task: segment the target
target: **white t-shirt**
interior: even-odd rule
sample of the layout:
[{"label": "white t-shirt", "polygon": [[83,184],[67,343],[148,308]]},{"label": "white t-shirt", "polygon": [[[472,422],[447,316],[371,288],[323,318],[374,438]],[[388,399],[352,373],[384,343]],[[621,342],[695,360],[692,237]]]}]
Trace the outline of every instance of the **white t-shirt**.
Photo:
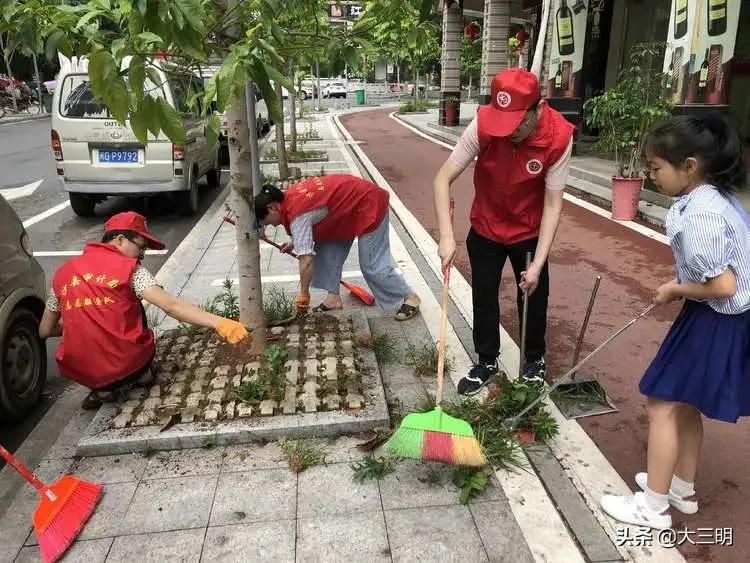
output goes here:
[{"label": "white t-shirt", "polygon": [[[480,154],[480,147],[478,135],[478,130],[477,117],[474,117],[462,135],[458,143],[454,148],[450,158],[451,162],[462,171]],[[569,173],[573,144],[573,139],[571,138],[569,145],[559,160],[548,169],[545,178],[545,184],[547,189],[555,191],[560,191],[565,189]]]}]

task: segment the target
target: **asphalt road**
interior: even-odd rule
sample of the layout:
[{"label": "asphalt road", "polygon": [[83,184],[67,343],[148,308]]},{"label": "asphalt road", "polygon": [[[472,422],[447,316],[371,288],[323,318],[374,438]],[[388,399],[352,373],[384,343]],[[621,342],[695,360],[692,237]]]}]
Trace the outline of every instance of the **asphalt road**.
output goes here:
[{"label": "asphalt road", "polygon": [[[97,240],[101,236],[104,220],[116,212],[134,210],[147,215],[149,229],[167,245],[167,253],[162,255],[148,255],[143,264],[155,274],[211,204],[221,189],[209,190],[201,179],[201,209],[194,217],[176,215],[169,196],[158,196],[147,201],[140,199],[112,198],[97,206],[95,217],[87,218],[77,217],[69,205],[26,228],[35,253],[79,251],[87,241]],[[69,200],[57,178],[55,165],[50,147],[50,119],[44,119],[22,123],[0,125],[0,190],[22,186],[41,180],[42,182],[32,195],[10,201],[22,221],[27,222]],[[21,444],[67,385],[66,381],[60,377],[54,359],[54,352],[58,339],[50,339],[47,344],[48,366],[48,381],[44,400],[36,410],[22,422],[15,424],[4,423],[0,429],[0,442],[13,451]],[[36,256],[49,280],[57,267],[70,256]],[[228,173],[222,176],[222,186],[228,181]]]}]

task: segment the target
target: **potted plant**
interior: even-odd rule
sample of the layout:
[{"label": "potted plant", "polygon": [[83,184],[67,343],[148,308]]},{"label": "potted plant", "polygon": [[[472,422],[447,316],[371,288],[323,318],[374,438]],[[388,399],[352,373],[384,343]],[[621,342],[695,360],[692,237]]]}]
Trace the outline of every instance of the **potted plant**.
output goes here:
[{"label": "potted plant", "polygon": [[447,126],[453,126],[458,125],[458,107],[459,101],[458,97],[454,96],[447,96],[444,100],[444,124]]},{"label": "potted plant", "polygon": [[664,86],[666,77],[662,71],[663,51],[664,45],[659,42],[635,45],[630,53],[628,65],[619,72],[615,86],[601,94],[588,100],[584,105],[584,112],[587,124],[599,130],[599,139],[595,147],[613,155],[617,165],[617,175],[612,177],[612,217],[617,220],[633,220],[636,216],[644,179],[642,161],[645,140],[648,131],[671,115],[672,104],[663,97]]}]

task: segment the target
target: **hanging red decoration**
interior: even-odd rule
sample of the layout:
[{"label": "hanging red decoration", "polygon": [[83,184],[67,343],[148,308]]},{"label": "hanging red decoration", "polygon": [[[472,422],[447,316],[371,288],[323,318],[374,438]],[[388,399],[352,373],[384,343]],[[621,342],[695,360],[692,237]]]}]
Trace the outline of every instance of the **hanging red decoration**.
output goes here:
[{"label": "hanging red decoration", "polygon": [[481,29],[477,22],[471,22],[464,27],[464,34],[470,42],[473,42],[480,33]]}]

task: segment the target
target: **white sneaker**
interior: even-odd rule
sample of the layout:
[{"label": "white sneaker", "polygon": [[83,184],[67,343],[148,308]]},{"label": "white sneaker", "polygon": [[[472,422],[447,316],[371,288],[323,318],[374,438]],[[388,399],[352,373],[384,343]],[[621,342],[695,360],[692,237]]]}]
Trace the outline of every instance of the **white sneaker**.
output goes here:
[{"label": "white sneaker", "polygon": [[[695,514],[698,510],[698,502],[692,496],[686,497],[681,497],[669,490],[668,499],[670,505],[679,511],[685,514]],[[635,475],[635,481],[640,488],[645,491],[647,484],[647,472],[640,472]]]},{"label": "white sneaker", "polygon": [[601,507],[608,515],[617,520],[631,525],[647,527],[657,529],[664,529],[671,528],[672,524],[672,519],[667,507],[663,512],[659,513],[653,511],[647,507],[644,492],[638,492],[631,496],[624,496],[604,495],[601,500]]}]

